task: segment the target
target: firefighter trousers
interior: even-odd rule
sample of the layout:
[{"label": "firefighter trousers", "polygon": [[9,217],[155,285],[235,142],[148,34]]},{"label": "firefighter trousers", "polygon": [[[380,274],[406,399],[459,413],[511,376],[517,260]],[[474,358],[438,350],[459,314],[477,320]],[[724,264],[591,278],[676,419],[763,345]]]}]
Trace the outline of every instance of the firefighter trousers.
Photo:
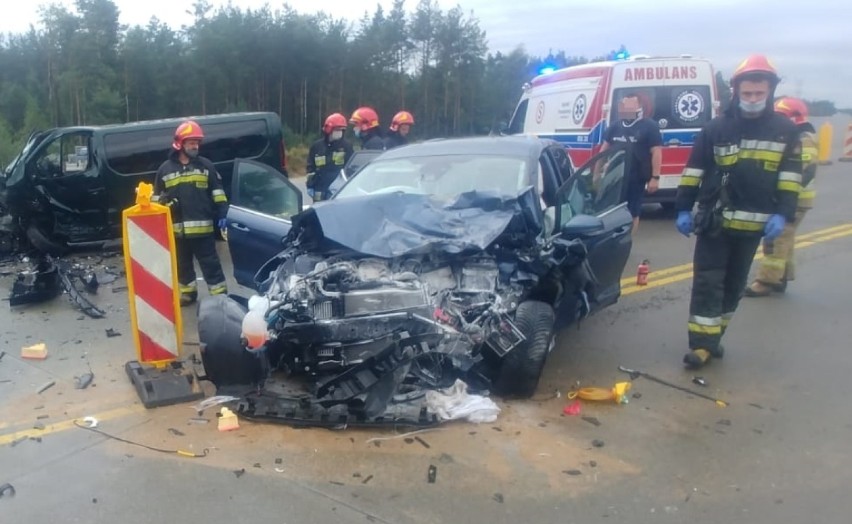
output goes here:
[{"label": "firefighter trousers", "polygon": [[761,236],[749,235],[723,230],[715,235],[698,235],[696,242],[693,264],[693,278],[688,327],[689,349],[706,349],[713,354],[718,352],[720,341],[743,295],[751,264],[761,240]]},{"label": "firefighter trousers", "polygon": [[193,259],[197,259],[209,291],[211,295],[226,293],[227,289],[225,278],[216,249],[215,238],[213,234],[207,235],[176,238],[176,250],[178,270],[178,276],[181,296],[193,299],[197,296],[196,274]]},{"label": "firefighter trousers", "polygon": [[764,285],[778,286],[787,281],[795,280],[794,244],[796,232],[808,209],[798,208],[796,214],[794,222],[787,225],[781,235],[773,241],[764,241],[763,246],[764,257],[757,272],[756,280]]}]

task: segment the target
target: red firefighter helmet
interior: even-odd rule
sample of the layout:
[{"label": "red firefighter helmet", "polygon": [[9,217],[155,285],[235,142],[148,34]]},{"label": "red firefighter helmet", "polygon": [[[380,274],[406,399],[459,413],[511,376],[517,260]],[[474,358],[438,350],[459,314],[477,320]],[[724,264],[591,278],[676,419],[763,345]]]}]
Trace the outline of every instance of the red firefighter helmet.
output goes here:
[{"label": "red firefighter helmet", "polygon": [[337,113],[333,113],[327,117],[322,128],[323,133],[329,134],[336,128],[347,128],[347,123],[346,119],[343,114]]},{"label": "red firefighter helmet", "polygon": [[806,103],[800,99],[791,97],[782,97],[775,102],[774,107],[775,111],[784,115],[791,119],[794,123],[798,125],[807,123],[808,117],[808,109]]},{"label": "red firefighter helmet", "polygon": [[395,132],[399,129],[399,126],[404,124],[411,125],[415,123],[413,116],[410,112],[404,111],[400,111],[394,115],[389,130]]},{"label": "red firefighter helmet", "polygon": [[353,112],[348,122],[362,131],[366,131],[379,126],[379,120],[378,115],[374,109],[365,106],[357,109]]},{"label": "red firefighter helmet", "polygon": [[763,79],[769,80],[773,87],[778,83],[780,79],[775,68],[766,56],[759,54],[754,54],[742,61],[735,70],[731,78],[731,84],[737,84],[742,80],[748,78],[753,78],[758,80]]},{"label": "red firefighter helmet", "polygon": [[192,120],[187,120],[179,125],[176,130],[174,136],[174,141],[172,145],[173,148],[178,151],[182,149],[183,142],[188,139],[194,139],[203,140],[204,134],[201,126]]}]

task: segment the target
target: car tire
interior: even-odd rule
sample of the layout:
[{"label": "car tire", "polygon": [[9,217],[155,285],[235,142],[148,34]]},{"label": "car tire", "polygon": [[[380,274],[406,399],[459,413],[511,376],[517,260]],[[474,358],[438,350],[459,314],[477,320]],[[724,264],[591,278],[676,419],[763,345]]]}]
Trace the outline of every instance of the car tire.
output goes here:
[{"label": "car tire", "polygon": [[527,301],[520,304],[517,308],[514,321],[516,326],[527,339],[504,357],[493,384],[496,392],[501,395],[528,398],[534,394],[554,339],[555,313],[552,307],[547,303],[538,301]]},{"label": "car tire", "polygon": [[215,295],[201,299],[198,308],[198,328],[201,357],[207,379],[214,383],[218,388],[235,385],[256,385],[263,380],[263,366],[259,355],[246,351],[241,342],[242,322],[247,310],[243,305],[227,295]]},{"label": "car tire", "polygon": [[67,245],[53,240],[47,235],[36,224],[30,224],[26,231],[27,238],[31,245],[43,253],[53,256],[60,256],[66,254],[69,250]]}]

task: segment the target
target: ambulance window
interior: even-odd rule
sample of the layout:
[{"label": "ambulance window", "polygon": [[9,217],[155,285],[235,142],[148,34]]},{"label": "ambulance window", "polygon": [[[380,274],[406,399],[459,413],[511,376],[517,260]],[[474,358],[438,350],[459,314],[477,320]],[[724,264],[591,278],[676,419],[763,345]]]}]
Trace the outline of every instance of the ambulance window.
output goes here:
[{"label": "ambulance window", "polygon": [[516,134],[524,132],[524,127],[529,99],[524,99],[518,106],[509,125],[508,134]]},{"label": "ambulance window", "polygon": [[[615,105],[626,95],[632,93],[638,95],[646,117],[650,118],[656,122],[662,131],[668,130],[700,128],[712,118],[712,100],[710,96],[710,87],[705,85],[699,86],[662,86],[616,89],[613,96],[613,101]],[[619,118],[617,108],[612,113],[612,121],[616,122]]]}]

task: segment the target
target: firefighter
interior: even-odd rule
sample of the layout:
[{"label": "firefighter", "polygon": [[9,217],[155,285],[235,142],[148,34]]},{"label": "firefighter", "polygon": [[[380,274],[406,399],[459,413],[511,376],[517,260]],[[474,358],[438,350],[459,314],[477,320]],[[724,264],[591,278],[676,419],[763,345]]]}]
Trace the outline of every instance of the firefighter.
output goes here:
[{"label": "firefighter", "polygon": [[361,140],[361,145],[362,149],[371,150],[385,150],[385,145],[380,126],[378,115],[374,109],[365,106],[357,109],[352,113],[349,122],[353,126],[355,135]]},{"label": "firefighter", "polygon": [[415,123],[412,113],[405,111],[399,111],[393,118],[385,142],[385,148],[390,149],[408,144],[408,134],[410,133],[411,127]]},{"label": "firefighter", "polygon": [[328,188],[338,176],[342,169],[353,153],[353,147],[343,136],[347,123],[346,119],[341,113],[333,113],[326,118],[322,129],[323,137],[312,144],[309,150],[307,161],[307,192],[315,202],[328,199]]},{"label": "firefighter", "polygon": [[[693,281],[688,324],[689,351],[682,360],[687,368],[700,368],[713,358],[722,358],[724,351],[720,341],[736,310],[746,284],[751,263],[762,236],[772,242],[782,233],[787,224],[795,221],[797,202],[802,180],[801,147],[798,130],[793,122],[773,110],[773,97],[779,78],[773,65],[763,55],[751,55],[739,65],[732,76],[733,100],[724,113],[707,124],[697,136],[678,189],[676,203],[678,231],[687,237],[694,231],[697,236],[693,260]],[[697,200],[698,206],[694,217],[691,211]]]},{"label": "firefighter", "polygon": [[204,137],[203,129],[196,122],[189,120],[180,124],[175,131],[172,152],[156,173],[153,200],[170,207],[175,235],[181,305],[185,306],[197,301],[197,287],[193,259],[197,259],[211,295],[227,293],[225,277],[216,250],[214,228],[225,229],[228,204],[219,174],[210,160],[199,155],[199,147]]},{"label": "firefighter", "polygon": [[815,195],[815,180],[818,158],[818,145],[815,128],[808,120],[808,108],[804,101],[790,97],[784,97],[776,101],[774,110],[791,119],[798,128],[802,145],[802,163],[803,167],[802,190],[799,196],[795,219],[793,223],[787,225],[781,235],[773,241],[764,241],[763,247],[764,255],[755,280],[745,291],[745,295],[751,297],[760,297],[770,295],[773,291],[784,292],[789,281],[795,279],[794,250],[794,243],[796,231],[808,210],[812,208]]}]

